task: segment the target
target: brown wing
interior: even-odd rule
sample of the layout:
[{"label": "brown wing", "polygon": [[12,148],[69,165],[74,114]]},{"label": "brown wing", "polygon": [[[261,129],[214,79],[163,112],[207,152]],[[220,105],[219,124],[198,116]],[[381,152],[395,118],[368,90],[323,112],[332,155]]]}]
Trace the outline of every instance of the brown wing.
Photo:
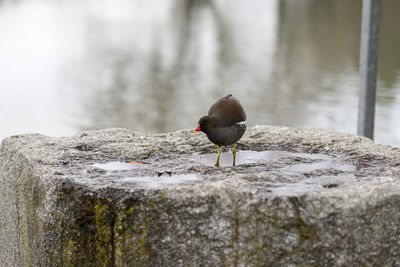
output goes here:
[{"label": "brown wing", "polygon": [[217,119],[220,126],[231,126],[236,123],[242,121],[246,121],[246,115],[244,110],[240,103],[236,98],[230,94],[224,97],[223,97],[213,104],[210,109],[208,113],[209,116],[213,116]]}]

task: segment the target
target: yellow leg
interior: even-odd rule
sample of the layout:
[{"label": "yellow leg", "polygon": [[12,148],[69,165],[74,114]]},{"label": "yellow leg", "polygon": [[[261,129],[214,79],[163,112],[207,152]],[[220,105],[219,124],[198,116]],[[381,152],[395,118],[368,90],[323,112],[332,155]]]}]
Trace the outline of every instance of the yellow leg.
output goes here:
[{"label": "yellow leg", "polygon": [[217,160],[215,166],[218,167],[219,167],[220,152],[220,148],[217,144],[217,149],[218,155]]},{"label": "yellow leg", "polygon": [[236,142],[233,147],[233,167],[235,167],[236,152]]}]

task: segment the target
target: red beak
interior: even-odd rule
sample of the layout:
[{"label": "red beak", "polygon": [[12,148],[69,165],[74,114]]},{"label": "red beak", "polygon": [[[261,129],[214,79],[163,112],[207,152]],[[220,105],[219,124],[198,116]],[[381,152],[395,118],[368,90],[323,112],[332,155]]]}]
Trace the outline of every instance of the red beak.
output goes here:
[{"label": "red beak", "polygon": [[192,131],[194,132],[192,133],[195,133],[199,131],[200,131],[200,124],[198,124],[196,129]]}]

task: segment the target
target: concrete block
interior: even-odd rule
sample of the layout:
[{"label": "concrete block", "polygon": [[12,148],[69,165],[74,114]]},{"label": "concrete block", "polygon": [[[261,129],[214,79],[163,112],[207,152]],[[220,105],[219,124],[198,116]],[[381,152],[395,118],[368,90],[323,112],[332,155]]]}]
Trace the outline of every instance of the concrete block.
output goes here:
[{"label": "concrete block", "polygon": [[82,132],[72,137],[53,138],[37,134],[13,136],[2,140],[0,155],[0,261],[8,266],[400,266],[400,149],[376,144],[366,138],[319,129],[300,129],[280,127],[260,126],[249,129],[239,143],[236,168],[231,167],[232,155],[226,148],[221,157],[221,168],[213,168],[217,151],[204,134],[193,134],[188,130],[162,134],[144,134],[124,129],[111,129]]}]

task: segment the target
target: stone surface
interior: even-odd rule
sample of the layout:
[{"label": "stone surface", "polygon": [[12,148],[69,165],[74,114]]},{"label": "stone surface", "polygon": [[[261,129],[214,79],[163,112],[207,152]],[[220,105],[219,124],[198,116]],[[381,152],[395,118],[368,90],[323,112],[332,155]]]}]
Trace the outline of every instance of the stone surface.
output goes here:
[{"label": "stone surface", "polygon": [[187,130],[164,134],[148,135],[123,129],[112,129],[82,132],[71,138],[53,138],[36,134],[13,136],[3,140],[0,155],[0,261],[11,266],[267,266],[400,266],[400,149],[377,144],[365,138],[323,130],[259,126],[248,130],[240,142],[236,168],[231,167],[231,153],[222,153],[222,168],[217,169],[212,166],[216,158],[215,148],[202,133],[192,134]]}]

